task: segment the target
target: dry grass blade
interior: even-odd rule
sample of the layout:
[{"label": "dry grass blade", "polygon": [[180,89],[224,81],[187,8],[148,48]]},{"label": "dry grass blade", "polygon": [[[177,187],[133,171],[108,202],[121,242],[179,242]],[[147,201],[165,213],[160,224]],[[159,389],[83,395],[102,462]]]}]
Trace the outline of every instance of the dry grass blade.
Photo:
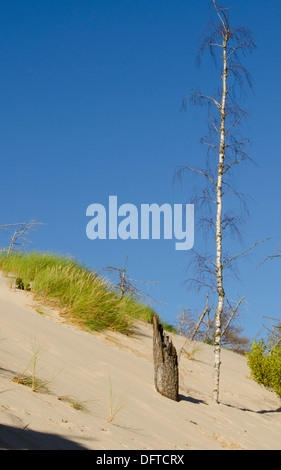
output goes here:
[{"label": "dry grass blade", "polygon": [[114,403],[114,399],[112,385],[111,378],[109,375],[109,395],[110,409],[110,413],[107,422],[112,422],[115,418],[118,413],[127,405],[127,401],[125,397],[121,397],[118,399],[116,403]]},{"label": "dry grass blade", "polygon": [[71,404],[69,405],[76,410],[85,412],[89,411],[86,405],[87,401],[82,401],[76,400],[76,399],[69,396],[61,396],[57,398],[59,399],[58,400]]}]

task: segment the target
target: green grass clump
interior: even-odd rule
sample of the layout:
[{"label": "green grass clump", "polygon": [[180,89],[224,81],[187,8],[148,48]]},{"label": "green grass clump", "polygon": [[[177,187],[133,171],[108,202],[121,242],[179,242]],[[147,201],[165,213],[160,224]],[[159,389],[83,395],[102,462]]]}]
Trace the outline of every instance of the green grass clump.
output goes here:
[{"label": "green grass clump", "polygon": [[46,382],[38,378],[31,375],[20,375],[22,376],[17,376],[12,379],[12,381],[17,383],[20,384],[30,387],[34,392],[49,393],[49,389]]},{"label": "green grass clump", "polygon": [[38,360],[42,351],[42,347],[38,346],[37,347],[34,343],[33,348],[34,350],[31,358],[27,366],[23,372],[19,375],[14,377],[12,380],[17,383],[30,387],[34,392],[49,393],[49,389],[48,386],[51,381],[46,381],[41,379],[37,377],[36,369]]},{"label": "green grass clump", "polygon": [[15,252],[8,256],[3,253],[0,257],[0,268],[4,273],[14,275],[17,279],[17,283],[36,294],[40,298],[61,309],[63,313],[80,326],[91,330],[98,331],[109,329],[127,334],[132,333],[134,323],[137,319],[152,322],[154,311],[150,306],[144,304],[129,296],[122,296],[110,284],[106,279],[99,276],[71,258],[48,253],[30,252]]}]

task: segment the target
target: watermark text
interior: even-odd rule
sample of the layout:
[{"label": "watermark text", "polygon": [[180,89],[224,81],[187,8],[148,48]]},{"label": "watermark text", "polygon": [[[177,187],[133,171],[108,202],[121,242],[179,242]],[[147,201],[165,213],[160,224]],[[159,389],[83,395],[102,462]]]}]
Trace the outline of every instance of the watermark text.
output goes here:
[{"label": "watermark text", "polygon": [[115,239],[119,238],[125,240],[132,239],[136,240],[140,239],[144,240],[151,239],[175,239],[175,250],[188,250],[192,249],[194,242],[194,204],[188,204],[184,205],[180,204],[171,205],[167,203],[160,205],[155,203],[149,204],[141,204],[139,210],[134,204],[128,203],[123,204],[118,207],[117,196],[109,196],[108,212],[103,204],[96,203],[92,204],[87,207],[86,216],[92,217],[86,227],[86,234],[88,238],[92,240],[99,239]]}]

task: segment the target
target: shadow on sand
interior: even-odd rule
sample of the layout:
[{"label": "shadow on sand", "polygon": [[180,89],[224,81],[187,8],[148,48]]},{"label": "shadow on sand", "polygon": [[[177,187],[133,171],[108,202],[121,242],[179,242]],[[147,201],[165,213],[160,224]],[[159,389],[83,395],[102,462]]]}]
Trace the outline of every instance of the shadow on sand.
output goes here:
[{"label": "shadow on sand", "polygon": [[6,425],[0,425],[0,450],[87,450],[87,448],[77,443],[55,434],[43,433],[27,429],[22,429]]},{"label": "shadow on sand", "polygon": [[280,413],[281,411],[281,407],[277,408],[278,409],[260,410],[252,410],[248,408],[245,408],[237,406],[222,402],[220,402],[220,404],[231,408],[239,409],[239,410],[253,413],[260,414],[278,413]]},{"label": "shadow on sand", "polygon": [[186,401],[196,404],[205,404],[207,403],[203,400],[194,398],[194,397],[182,395],[183,394],[179,394],[179,401]]}]

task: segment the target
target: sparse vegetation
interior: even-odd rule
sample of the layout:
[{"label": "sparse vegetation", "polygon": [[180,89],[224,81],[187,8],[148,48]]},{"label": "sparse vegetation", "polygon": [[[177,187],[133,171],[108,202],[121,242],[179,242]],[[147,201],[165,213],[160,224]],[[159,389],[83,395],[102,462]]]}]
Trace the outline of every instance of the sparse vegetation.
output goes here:
[{"label": "sparse vegetation", "polygon": [[[151,323],[155,312],[151,307],[137,300],[131,295],[125,295],[120,299],[120,295],[108,281],[82,265],[73,259],[49,253],[29,252],[15,252],[8,255],[2,254],[0,258],[0,268],[4,273],[15,275],[18,288],[30,290],[38,296],[42,301],[60,309],[62,314],[80,326],[89,330],[98,331],[109,329],[130,335],[134,329],[135,320],[141,320]],[[170,325],[164,324],[164,327],[168,329]]]},{"label": "sparse vegetation", "polygon": [[48,382],[42,380],[35,376],[31,375],[26,375],[22,374],[18,376],[16,376],[11,380],[14,382],[30,387],[34,392],[49,393]]},{"label": "sparse vegetation", "polygon": [[179,355],[179,357],[182,353],[186,359],[191,360],[195,360],[195,354],[201,350],[202,346],[200,345],[193,345],[191,341],[190,343],[187,347],[183,346],[180,351]]},{"label": "sparse vegetation", "polygon": [[[178,325],[177,333],[184,336],[192,342],[193,340],[206,343],[207,344],[214,345],[215,326],[215,320],[214,315],[209,315],[213,308],[205,308],[200,316],[195,312],[194,312],[189,309],[182,310],[177,317]],[[230,323],[232,313],[230,309],[225,308],[221,318],[222,324],[221,347],[229,349],[233,351],[244,355],[245,351],[249,351],[250,347],[250,339],[242,334],[244,329],[235,322]],[[203,316],[207,309],[206,321]]]},{"label": "sparse vegetation", "polygon": [[250,368],[252,377],[259,385],[263,385],[268,390],[275,392],[278,397],[281,398],[281,349],[280,344],[272,347],[270,344],[266,344],[262,338],[259,342],[254,341],[250,353],[246,353],[249,368]]},{"label": "sparse vegetation", "polygon": [[22,373],[22,374],[16,376],[11,380],[17,383],[30,387],[34,392],[49,393],[49,385],[50,381],[43,380],[37,377],[36,367],[42,348],[41,346],[34,348],[33,354],[29,363]]},{"label": "sparse vegetation", "polygon": [[59,399],[58,400],[71,404],[69,405],[76,410],[81,411],[88,412],[88,409],[86,403],[88,402],[84,401],[79,401],[74,398],[67,396],[61,396],[57,398]]},{"label": "sparse vegetation", "polygon": [[112,422],[115,418],[118,413],[126,406],[127,402],[126,398],[125,397],[121,397],[115,402],[112,385],[111,377],[109,375],[109,397],[110,411],[109,416],[107,420],[107,422]]}]

